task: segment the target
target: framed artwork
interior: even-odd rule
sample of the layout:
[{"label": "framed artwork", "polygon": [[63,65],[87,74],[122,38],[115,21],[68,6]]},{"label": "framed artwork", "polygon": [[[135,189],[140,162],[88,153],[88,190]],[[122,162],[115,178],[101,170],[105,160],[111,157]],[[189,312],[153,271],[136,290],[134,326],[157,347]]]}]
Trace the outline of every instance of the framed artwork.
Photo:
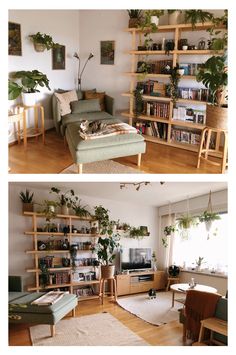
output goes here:
[{"label": "framed artwork", "polygon": [[8,23],[8,53],[9,55],[22,56],[21,33],[21,25],[17,23],[9,22]]},{"label": "framed artwork", "polygon": [[115,51],[115,41],[101,41],[100,44],[100,50],[101,64],[108,65],[114,65]]},{"label": "framed artwork", "polygon": [[64,70],[65,68],[65,47],[64,45],[60,45],[60,46],[53,48],[52,49],[52,69],[55,70]]}]

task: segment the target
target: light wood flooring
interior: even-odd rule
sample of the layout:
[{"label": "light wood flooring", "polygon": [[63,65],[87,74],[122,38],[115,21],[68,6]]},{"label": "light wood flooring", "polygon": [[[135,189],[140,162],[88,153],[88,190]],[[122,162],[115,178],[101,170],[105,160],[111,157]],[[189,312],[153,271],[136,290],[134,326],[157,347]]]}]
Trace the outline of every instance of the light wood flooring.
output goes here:
[{"label": "light wood flooring", "polygon": [[[33,174],[39,174],[58,173],[73,163],[68,147],[64,143],[63,138],[57,134],[54,130],[46,131],[46,143],[44,146],[40,137],[38,141],[34,139],[29,139],[27,149],[24,149],[23,144],[15,144],[9,147],[9,165],[10,169],[9,173],[18,174],[24,174],[28,173]],[[166,174],[207,174],[220,173],[220,168],[217,166],[213,166],[206,162],[202,162],[200,169],[196,169],[197,153],[189,151],[148,142],[146,153],[142,155],[141,170],[147,173]],[[132,156],[128,157],[114,159],[122,164],[137,168],[137,156]]]},{"label": "light wood flooring", "polygon": [[[138,318],[120,307],[109,298],[107,298],[102,306],[97,298],[96,299],[79,302],[76,312],[76,317],[103,312],[104,311],[108,312],[116,318],[131,330],[151,345],[162,346],[178,346],[185,345],[182,340],[182,325],[176,320],[162,326],[154,326]],[[31,344],[29,333],[29,325],[15,325],[11,324],[9,331],[9,346],[30,346]]]}]

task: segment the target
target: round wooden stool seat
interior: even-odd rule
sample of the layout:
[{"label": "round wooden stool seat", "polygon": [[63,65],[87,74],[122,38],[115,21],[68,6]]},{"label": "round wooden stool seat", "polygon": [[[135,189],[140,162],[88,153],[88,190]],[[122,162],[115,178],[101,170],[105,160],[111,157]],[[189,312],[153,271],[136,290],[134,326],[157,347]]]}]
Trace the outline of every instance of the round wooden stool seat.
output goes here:
[{"label": "round wooden stool seat", "polygon": [[[201,167],[200,166],[201,159],[207,161],[213,165],[220,166],[221,168],[221,173],[224,173],[227,165],[228,140],[228,132],[225,130],[214,128],[209,127],[205,127],[202,132],[201,137],[198,153],[197,168]],[[210,144],[211,146],[212,133],[216,133],[215,148],[211,150]],[[213,155],[219,158],[221,158],[221,163],[216,162],[210,159],[209,160],[209,155]],[[222,135],[224,140],[223,145],[223,150],[219,150],[220,144],[221,139]]]},{"label": "round wooden stool seat", "polygon": [[171,278],[171,276],[167,278],[167,282],[168,280],[167,284],[166,291],[168,291],[171,284],[176,283],[180,283],[180,278],[178,277],[174,277],[172,276]]},{"label": "round wooden stool seat", "polygon": [[110,281],[110,285],[111,289],[110,294],[112,298],[113,296],[116,302],[117,298],[117,290],[116,281],[115,277],[111,277],[113,278],[101,278],[100,281],[99,290],[99,294],[100,300],[102,305],[104,301],[105,291],[105,283],[106,281]]}]

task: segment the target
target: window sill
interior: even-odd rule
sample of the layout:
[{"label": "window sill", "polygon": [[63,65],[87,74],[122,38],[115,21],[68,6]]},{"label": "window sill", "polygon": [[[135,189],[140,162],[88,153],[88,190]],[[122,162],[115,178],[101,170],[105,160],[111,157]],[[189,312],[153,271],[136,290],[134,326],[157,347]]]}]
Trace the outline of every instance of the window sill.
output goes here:
[{"label": "window sill", "polygon": [[228,275],[224,273],[212,273],[209,271],[204,270],[202,271],[191,270],[187,269],[184,269],[180,271],[183,272],[196,274],[208,276],[223,278],[228,278]]}]

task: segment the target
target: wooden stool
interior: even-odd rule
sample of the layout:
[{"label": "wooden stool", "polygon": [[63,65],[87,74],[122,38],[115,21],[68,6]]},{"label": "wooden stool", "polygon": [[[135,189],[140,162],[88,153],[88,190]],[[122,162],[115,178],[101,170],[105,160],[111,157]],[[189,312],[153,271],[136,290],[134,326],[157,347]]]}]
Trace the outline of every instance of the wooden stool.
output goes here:
[{"label": "wooden stool", "polygon": [[[214,165],[222,167],[221,168],[221,173],[225,173],[225,171],[227,164],[228,139],[228,132],[225,130],[215,128],[207,127],[202,131],[201,138],[198,153],[197,168],[201,167],[200,166],[201,159],[203,159]],[[222,163],[218,163],[213,161],[208,158],[209,153],[215,153],[214,155],[222,159]],[[215,149],[210,149],[210,145],[211,137],[213,132],[217,133],[216,134],[216,140]],[[219,147],[220,145],[220,141],[221,135],[223,135],[224,143],[223,147],[223,151],[220,151]],[[204,144],[205,142],[205,148],[203,148]],[[203,154],[204,156],[201,155]]]},{"label": "wooden stool", "polygon": [[102,305],[103,303],[105,292],[105,281],[110,281],[111,283],[111,289],[110,294],[112,298],[113,296],[116,302],[117,298],[117,289],[115,277],[111,277],[113,278],[101,278],[100,280],[99,291],[99,295],[101,302]]},{"label": "wooden stool", "polygon": [[171,283],[180,283],[180,278],[178,277],[168,277],[167,281],[168,281],[166,289],[166,291],[168,291]]}]

